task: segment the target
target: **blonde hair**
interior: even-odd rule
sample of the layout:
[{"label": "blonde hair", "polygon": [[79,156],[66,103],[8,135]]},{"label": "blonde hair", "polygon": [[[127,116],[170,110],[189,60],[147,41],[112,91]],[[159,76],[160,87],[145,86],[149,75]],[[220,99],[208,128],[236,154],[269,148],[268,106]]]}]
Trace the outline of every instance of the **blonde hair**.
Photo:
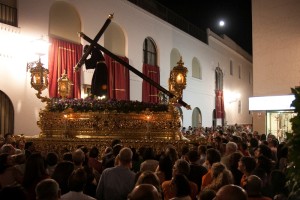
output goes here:
[{"label": "blonde hair", "polygon": [[231,172],[231,171],[227,169],[225,165],[219,162],[212,164],[212,176],[213,180],[212,180],[211,184],[204,188],[209,189],[211,189],[217,191],[223,186],[226,185],[235,183],[234,182],[233,176]]}]

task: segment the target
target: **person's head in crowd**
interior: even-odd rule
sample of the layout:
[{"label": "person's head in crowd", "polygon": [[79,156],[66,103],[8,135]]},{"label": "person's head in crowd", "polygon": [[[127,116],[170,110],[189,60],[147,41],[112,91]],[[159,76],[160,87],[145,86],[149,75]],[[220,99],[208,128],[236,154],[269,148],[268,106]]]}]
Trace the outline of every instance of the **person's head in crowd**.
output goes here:
[{"label": "person's head in crowd", "polygon": [[262,181],[258,176],[254,175],[250,175],[247,179],[247,184],[245,185],[245,189],[248,195],[248,197],[257,197],[262,195],[262,191],[263,183]]},{"label": "person's head in crowd", "polygon": [[198,152],[195,150],[190,150],[187,155],[188,156],[188,160],[192,163],[194,163],[198,161],[199,157]]},{"label": "person's head in crowd", "polygon": [[255,151],[255,157],[257,158],[262,155],[270,159],[272,159],[272,152],[270,148],[266,145],[264,144],[260,144],[256,150]]},{"label": "person's head in crowd", "polygon": [[199,145],[198,150],[199,155],[204,154],[206,154],[206,149],[207,151],[206,145]]},{"label": "person's head in crowd", "polygon": [[160,156],[159,161],[159,171],[164,173],[164,179],[167,180],[171,180],[172,176],[172,172],[173,164],[171,158],[168,156],[163,154],[163,155]]},{"label": "person's head in crowd", "polygon": [[36,195],[36,199],[39,200],[56,200],[60,199],[61,194],[60,191],[59,184],[53,179],[45,179],[41,181],[37,184],[37,185],[35,189]]},{"label": "person's head in crowd", "polygon": [[10,155],[16,154],[15,153],[15,149],[12,144],[7,143],[7,144],[2,145],[1,150],[0,148],[0,153],[6,153]]},{"label": "person's head in crowd", "polygon": [[275,138],[271,139],[270,139],[268,143],[269,147],[271,148],[275,147],[273,148],[277,148],[279,144],[279,141]]},{"label": "person's head in crowd", "polygon": [[112,148],[116,145],[118,144],[122,146],[122,143],[120,139],[114,139],[113,141],[112,139],[111,148]]},{"label": "person's head in crowd", "polygon": [[265,187],[267,186],[269,181],[268,178],[269,178],[267,172],[262,168],[257,168],[257,167],[252,171],[251,175],[255,175],[261,179],[262,180],[262,184],[264,188]]},{"label": "person's head in crowd", "polygon": [[212,189],[216,191],[222,187],[223,186],[229,184],[233,184],[234,182],[233,176],[231,172],[231,171],[228,170],[225,165],[220,162],[217,162],[213,164],[211,169],[212,171],[212,179],[213,177],[211,184],[208,185],[207,188]]},{"label": "person's head in crowd", "polygon": [[242,173],[250,175],[255,168],[256,166],[256,162],[255,158],[248,156],[242,156],[238,164],[238,168]]},{"label": "person's head in crowd", "polygon": [[114,156],[117,156],[118,155],[120,151],[123,147],[121,144],[117,144],[115,145],[114,146],[112,152]]},{"label": "person's head in crowd", "polygon": [[204,189],[201,191],[200,192],[198,196],[198,200],[213,200],[216,195],[216,192],[214,190],[210,189]]},{"label": "person's head in crowd", "polygon": [[155,159],[155,153],[153,148],[151,147],[147,147],[144,151],[142,156],[144,161],[146,160]]},{"label": "person's head in crowd", "polygon": [[82,168],[78,168],[73,171],[69,178],[68,183],[70,191],[79,192],[83,191],[85,184],[86,186],[87,180],[87,175],[84,169]]},{"label": "person's head in crowd", "polygon": [[145,184],[150,184],[156,187],[160,194],[162,193],[162,190],[159,178],[157,176],[154,172],[150,171],[144,171],[140,173],[139,177],[138,177],[135,185],[138,186],[136,185]]},{"label": "person's head in crowd", "polygon": [[68,192],[69,192],[68,180],[70,176],[74,170],[74,163],[70,161],[60,161],[55,168],[53,173],[52,174],[51,178],[57,181],[60,187],[62,195]]},{"label": "person's head in crowd", "polygon": [[68,161],[73,162],[72,156],[72,152],[65,152],[64,154],[63,152],[62,160],[64,161]]},{"label": "person's head in crowd", "polygon": [[135,186],[133,190],[128,195],[128,200],[161,200],[161,198],[158,190],[153,185],[149,184],[142,184]]},{"label": "person's head in crowd", "polygon": [[180,174],[184,174],[182,175],[188,176],[190,172],[190,168],[189,164],[186,160],[182,159],[178,159],[175,163],[173,167],[173,177],[174,179],[175,175]]},{"label": "person's head in crowd", "polygon": [[4,143],[6,144],[10,144],[15,145],[15,141],[16,142],[13,136],[13,133],[8,133],[4,134]]},{"label": "person's head in crowd", "polygon": [[97,159],[99,155],[99,149],[95,146],[94,146],[90,149],[89,153],[89,157]]},{"label": "person's head in crowd", "polygon": [[262,141],[266,141],[267,138],[265,133],[262,133],[260,136],[260,140]]},{"label": "person's head in crowd", "polygon": [[176,149],[173,145],[169,145],[166,147],[165,154],[171,158],[173,165],[175,162],[178,158],[178,153]]},{"label": "person's head in crowd", "polygon": [[81,166],[85,160],[85,155],[83,151],[79,148],[80,149],[76,149],[72,154],[72,159],[76,167],[77,166]]},{"label": "person's head in crowd", "polygon": [[279,162],[280,158],[287,158],[288,156],[288,148],[285,142],[283,142],[279,144],[277,150],[277,156]]},{"label": "person's head in crowd", "polygon": [[253,148],[257,148],[259,144],[259,142],[257,138],[251,138],[249,142],[250,143],[250,147]]},{"label": "person's head in crowd", "polygon": [[222,187],[218,190],[214,199],[215,200],[248,200],[247,193],[242,187],[236,185],[230,184]]},{"label": "person's head in crowd", "polygon": [[234,152],[234,153],[230,155],[229,162],[230,169],[237,169],[238,167],[239,159],[240,161],[241,157],[243,157],[242,153],[238,152]]},{"label": "person's head in crowd", "polygon": [[257,161],[255,162],[257,162],[256,166],[257,168],[261,168],[265,170],[265,172],[269,175],[273,167],[273,163],[272,163],[271,159],[267,158],[266,156],[260,155],[261,156],[257,157]]},{"label": "person's head in crowd", "polygon": [[132,162],[132,158],[133,154],[131,149],[127,147],[125,147],[121,149],[119,153],[120,165],[125,166],[127,166],[131,168]]},{"label": "person's head in crowd", "polygon": [[33,142],[31,141],[27,141],[25,144],[25,150],[27,150],[31,152],[34,152],[35,150],[35,146]]},{"label": "person's head in crowd", "polygon": [[182,158],[186,159],[187,157],[187,155],[189,151],[189,146],[185,145],[181,148],[181,158]]},{"label": "person's head in crowd", "polygon": [[49,152],[48,154],[47,152],[46,158],[46,162],[48,166],[54,166],[58,163],[59,159],[58,155],[54,152]]},{"label": "person's head in crowd", "polygon": [[175,193],[175,197],[185,197],[190,195],[191,191],[190,184],[189,186],[189,181],[185,175],[183,174],[176,174],[172,180],[172,186],[174,187]]},{"label": "person's head in crowd", "polygon": [[221,154],[220,153],[217,149],[211,148],[209,149],[207,149],[206,154],[206,159],[205,164],[206,162],[207,166],[212,166],[212,164],[216,162],[220,162],[221,158]]},{"label": "person's head in crowd", "polygon": [[237,151],[238,147],[236,143],[232,142],[228,142],[226,145],[226,154],[231,154]]}]

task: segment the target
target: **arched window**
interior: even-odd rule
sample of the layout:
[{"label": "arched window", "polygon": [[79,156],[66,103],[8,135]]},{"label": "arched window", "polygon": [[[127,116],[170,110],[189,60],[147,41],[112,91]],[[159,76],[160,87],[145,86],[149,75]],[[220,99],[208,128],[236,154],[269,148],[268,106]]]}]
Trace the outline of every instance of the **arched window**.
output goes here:
[{"label": "arched window", "polygon": [[[157,83],[160,84],[160,71],[158,66],[157,65],[157,55],[156,46],[154,42],[151,38],[147,37],[144,41],[143,46],[143,73]],[[145,102],[149,102],[158,103],[159,101],[158,92],[159,92],[157,88],[153,86],[149,83],[144,80],[143,79],[142,92],[142,101]]]},{"label": "arched window", "polygon": [[157,64],[157,56],[156,47],[154,42],[151,38],[147,37],[144,41],[143,48],[143,63],[154,66],[158,65]]},{"label": "arched window", "polygon": [[200,109],[197,107],[193,109],[192,118],[192,127],[197,127],[195,128],[202,127],[202,115]]},{"label": "arched window", "polygon": [[7,133],[14,133],[14,110],[12,102],[6,94],[0,90],[0,135],[2,132],[3,136]]},{"label": "arched window", "polygon": [[192,63],[192,77],[199,79],[202,79],[202,74],[201,67],[197,58],[193,58]]}]

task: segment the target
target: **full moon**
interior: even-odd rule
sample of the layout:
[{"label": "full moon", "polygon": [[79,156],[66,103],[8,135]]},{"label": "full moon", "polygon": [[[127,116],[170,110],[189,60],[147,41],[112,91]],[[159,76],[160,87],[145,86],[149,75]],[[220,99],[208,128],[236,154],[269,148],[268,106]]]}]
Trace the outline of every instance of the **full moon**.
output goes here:
[{"label": "full moon", "polygon": [[225,26],[225,22],[222,20],[219,21],[219,26],[221,27]]}]

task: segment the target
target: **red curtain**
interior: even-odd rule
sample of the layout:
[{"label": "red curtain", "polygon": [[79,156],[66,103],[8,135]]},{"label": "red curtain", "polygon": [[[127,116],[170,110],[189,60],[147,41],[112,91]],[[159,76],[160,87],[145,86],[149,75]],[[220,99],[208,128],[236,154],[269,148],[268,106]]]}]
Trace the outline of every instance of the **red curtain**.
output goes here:
[{"label": "red curtain", "polygon": [[[144,80],[143,79],[142,88],[142,101],[145,102],[159,103],[158,93],[158,89],[150,84]],[[160,71],[158,66],[155,66],[143,63],[143,74],[150,78],[155,82],[159,84],[160,84]]]},{"label": "red curtain", "polygon": [[221,90],[216,90],[216,118],[224,118],[224,102],[223,91]]},{"label": "red curtain", "polygon": [[[124,100],[130,100],[129,74],[129,70],[121,64],[114,60],[112,58],[105,54],[104,57],[105,57],[105,61],[107,65],[109,77],[109,98],[111,99]],[[129,63],[129,62],[128,58],[118,56],[127,63]]]},{"label": "red curtain", "polygon": [[49,69],[49,97],[51,98],[55,97],[59,97],[58,92],[58,85],[57,80],[61,77],[62,73],[66,73],[68,78],[73,82],[72,92],[69,98],[81,98],[80,91],[80,71],[74,73],[74,68],[77,63],[80,59],[82,55],[82,45],[73,43],[66,41],[54,38],[49,38],[51,43],[49,51],[48,67]]}]

